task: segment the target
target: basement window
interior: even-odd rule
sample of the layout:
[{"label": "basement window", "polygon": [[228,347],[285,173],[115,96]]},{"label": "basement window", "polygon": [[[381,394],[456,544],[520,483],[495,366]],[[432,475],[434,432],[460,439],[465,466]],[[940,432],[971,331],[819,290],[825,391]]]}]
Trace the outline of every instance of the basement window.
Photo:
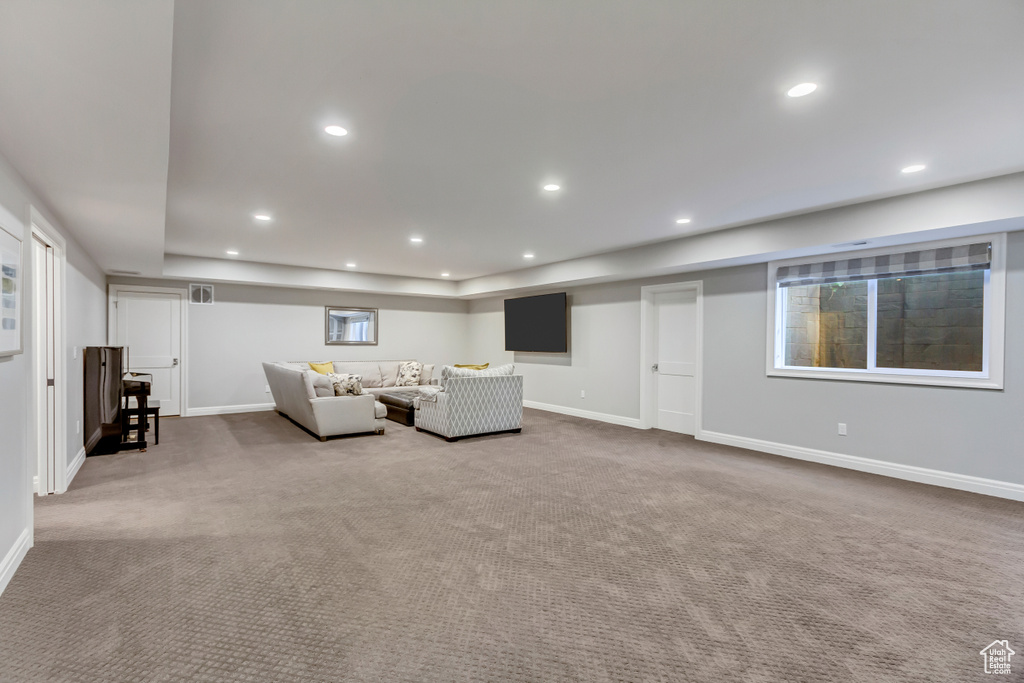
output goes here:
[{"label": "basement window", "polygon": [[809,378],[993,388],[1002,389],[1005,233],[962,240],[845,253],[829,261],[803,259],[769,263],[768,374]]}]

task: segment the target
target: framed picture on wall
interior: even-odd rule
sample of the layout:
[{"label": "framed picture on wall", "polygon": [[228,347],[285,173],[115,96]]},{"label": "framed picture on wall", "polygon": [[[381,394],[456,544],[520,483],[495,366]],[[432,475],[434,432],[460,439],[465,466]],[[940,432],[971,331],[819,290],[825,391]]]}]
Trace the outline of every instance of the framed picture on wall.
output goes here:
[{"label": "framed picture on wall", "polygon": [[348,307],[326,307],[326,345],[377,345],[377,309]]},{"label": "framed picture on wall", "polygon": [[22,312],[23,264],[21,240],[0,226],[0,300],[0,357],[13,355],[22,353]]}]

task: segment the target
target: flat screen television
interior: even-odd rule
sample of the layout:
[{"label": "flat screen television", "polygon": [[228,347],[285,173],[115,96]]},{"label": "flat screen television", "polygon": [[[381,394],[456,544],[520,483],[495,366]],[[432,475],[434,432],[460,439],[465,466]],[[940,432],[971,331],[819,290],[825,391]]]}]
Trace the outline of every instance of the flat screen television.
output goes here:
[{"label": "flat screen television", "polygon": [[507,351],[562,353],[567,352],[567,294],[560,293],[504,300],[505,328],[505,345]]}]

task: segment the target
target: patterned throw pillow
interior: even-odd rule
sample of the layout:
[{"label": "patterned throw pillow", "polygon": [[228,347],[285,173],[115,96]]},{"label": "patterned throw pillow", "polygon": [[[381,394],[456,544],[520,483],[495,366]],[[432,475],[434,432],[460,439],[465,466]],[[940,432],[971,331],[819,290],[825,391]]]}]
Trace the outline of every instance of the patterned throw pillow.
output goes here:
[{"label": "patterned throw pillow", "polygon": [[333,383],[336,396],[355,395],[361,395],[363,392],[361,384],[362,376],[353,374],[340,374],[330,373],[329,376]]},{"label": "patterned throw pillow", "polygon": [[399,370],[396,386],[416,386],[420,384],[420,380],[423,368],[423,364],[415,361],[408,361],[401,364]]}]

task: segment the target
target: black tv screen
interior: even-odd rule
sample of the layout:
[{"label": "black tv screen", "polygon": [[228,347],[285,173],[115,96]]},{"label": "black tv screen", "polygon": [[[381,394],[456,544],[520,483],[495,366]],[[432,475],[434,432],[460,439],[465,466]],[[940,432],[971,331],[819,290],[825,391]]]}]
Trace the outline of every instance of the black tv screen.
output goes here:
[{"label": "black tv screen", "polygon": [[566,292],[504,300],[505,326],[505,343],[507,351],[567,353],[567,299]]}]

